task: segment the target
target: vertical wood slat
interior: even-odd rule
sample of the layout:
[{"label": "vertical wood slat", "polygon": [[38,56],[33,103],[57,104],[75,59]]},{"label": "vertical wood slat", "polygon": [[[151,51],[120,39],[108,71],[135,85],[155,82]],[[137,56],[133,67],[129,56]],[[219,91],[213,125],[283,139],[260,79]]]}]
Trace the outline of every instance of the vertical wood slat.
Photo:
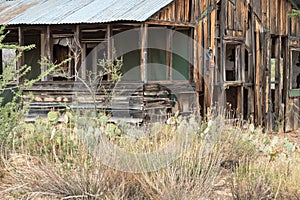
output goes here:
[{"label": "vertical wood slat", "polygon": [[280,70],[281,66],[282,43],[282,39],[280,35],[278,38],[277,45],[276,57],[275,74],[276,79],[278,82],[278,84],[275,90],[276,98],[275,96],[276,102],[277,106],[278,104],[278,109],[280,110],[276,111],[279,113],[278,118],[279,120],[283,119],[283,116],[280,114],[283,112],[280,112],[282,101],[282,89],[281,91],[282,86],[282,82]]},{"label": "vertical wood slat", "polygon": [[187,22],[189,21],[189,2],[191,2],[187,0],[183,1],[185,2],[184,11],[184,21]]},{"label": "vertical wood slat", "polygon": [[214,9],[211,11],[210,18],[210,30],[211,28],[210,32],[211,36],[209,37],[211,38],[210,42],[210,46],[214,51],[215,47],[215,41],[216,43],[215,39],[216,35],[215,37],[216,29],[216,18],[217,20],[216,15],[216,9]]},{"label": "vertical wood slat", "polygon": [[78,72],[81,77],[81,70],[79,73],[78,70],[80,68],[81,58],[82,60],[81,54],[82,50],[82,46],[80,42],[81,41],[80,30],[80,26],[78,25],[76,25],[75,30],[74,36],[76,48],[75,51],[75,63],[74,70],[76,74]]},{"label": "vertical wood slat", "polygon": [[[211,43],[211,13],[208,13],[206,18],[207,20],[206,19],[207,24],[206,22],[207,25],[206,27],[207,31],[206,33],[207,35],[207,44],[206,46],[207,48],[210,47]],[[210,6],[210,0],[207,0],[207,10]]]},{"label": "vertical wood slat", "polygon": [[172,70],[171,72],[172,64],[172,44],[173,32],[172,30],[168,30],[167,33],[166,50],[166,63],[167,67],[166,74],[167,72],[166,76],[168,80],[173,80],[172,77]]},{"label": "vertical wood slat", "polygon": [[204,49],[203,50],[204,72],[203,76],[204,80],[204,109],[206,113],[206,111],[207,107],[210,107],[210,94],[211,96],[209,89],[209,73],[207,61],[208,61],[205,54],[208,47],[208,31],[207,20],[207,16],[203,19],[205,19],[205,23],[202,23],[202,28],[203,32],[202,36],[203,38],[202,40]]},{"label": "vertical wood slat", "polygon": [[228,20],[227,19],[228,28],[229,30],[233,30],[233,14],[232,5],[231,3],[227,3],[227,12],[228,10],[227,15],[228,16],[227,18]]},{"label": "vertical wood slat", "polygon": [[172,2],[171,7],[171,19],[169,20],[175,21],[175,2]]},{"label": "vertical wood slat", "polygon": [[81,59],[81,77],[84,81],[86,78],[86,70],[87,72],[86,68],[87,66],[86,59],[86,44],[82,44]]},{"label": "vertical wood slat", "polygon": [[290,28],[289,30],[290,24],[290,17],[288,17],[287,12],[288,14],[291,10],[291,5],[289,4],[285,4],[285,8],[284,9],[286,13],[285,16],[285,22],[284,20],[285,24],[285,35],[289,35],[289,34]]},{"label": "vertical wood slat", "polygon": [[[24,32],[22,28],[22,27],[19,26],[18,29],[18,45],[20,46],[24,46]],[[17,69],[20,70],[23,65],[24,67],[24,56],[20,56],[18,59],[17,65]],[[24,77],[22,76],[21,78],[20,76],[18,81],[22,83],[23,81],[24,83]],[[21,53],[23,54],[23,52],[17,52],[18,54]]]},{"label": "vertical wood slat", "polygon": [[[43,60],[41,59],[47,58],[46,52],[47,40],[47,34],[46,29],[42,29],[41,35],[40,39],[41,37],[41,55],[40,59]],[[43,73],[47,70],[47,66],[45,65],[46,66],[41,66],[41,73]],[[45,76],[43,77],[42,77],[41,81],[46,81],[47,79],[47,77]]]},{"label": "vertical wood slat", "polygon": [[270,30],[271,34],[276,34],[276,22],[277,24],[276,19],[277,21],[276,13],[277,15],[276,8],[276,1],[278,0],[272,0],[272,3],[270,5]]},{"label": "vertical wood slat", "polygon": [[[243,45],[245,44],[241,45],[241,59],[240,63],[241,67],[241,76],[240,74],[242,82],[245,82],[245,58],[244,60],[245,56],[245,45]],[[238,107],[240,111],[241,115],[240,116],[242,120],[244,117],[245,110],[244,109],[244,86],[242,85],[240,89],[240,100],[237,102],[240,102],[240,106]]]},{"label": "vertical wood slat", "polygon": [[294,107],[293,105],[293,111],[294,121],[293,119],[294,123],[293,130],[297,130],[299,127],[299,98],[297,98],[293,99],[294,102],[293,103]]},{"label": "vertical wood slat", "polygon": [[288,91],[290,86],[290,64],[291,64],[289,60],[291,60],[292,56],[290,53],[289,48],[289,42],[287,38],[284,38],[284,45],[283,52],[284,58],[283,56],[285,66],[284,71],[283,77],[285,77],[283,81],[283,97],[284,101],[283,104],[283,108],[281,105],[279,114],[285,118],[282,119],[284,119],[283,123],[284,123],[282,128],[285,129],[282,131],[287,132],[293,130],[292,122],[291,117],[292,117],[291,110],[291,106],[293,102],[292,99],[290,99],[288,95]]},{"label": "vertical wood slat", "polygon": [[259,31],[256,31],[256,35],[255,33],[256,39],[255,43],[256,41],[255,49],[256,53],[255,68],[255,94],[256,110],[255,114],[256,114],[257,125],[261,126],[262,124],[262,113],[261,94],[261,81],[260,83],[261,75],[261,66],[260,68],[261,63],[259,62],[261,62],[260,42]]},{"label": "vertical wood slat", "polygon": [[284,5],[285,3],[284,1],[280,1],[279,4],[279,12],[278,10],[279,16],[279,23],[278,21],[279,25],[278,23],[279,29],[279,33],[280,35],[284,35],[285,31],[284,29],[285,29],[284,25],[285,21],[285,16],[283,16],[287,13],[285,13],[285,9]]},{"label": "vertical wood slat", "polygon": [[145,83],[147,83],[147,46],[148,46],[147,42],[148,32],[148,28],[147,24],[142,24],[141,27],[141,36],[140,40],[141,48],[140,46],[141,52],[141,80]]},{"label": "vertical wood slat", "polygon": [[272,102],[271,91],[271,62],[270,64],[271,58],[271,37],[269,33],[266,41],[266,70],[268,73],[266,79],[266,99],[265,103],[267,107],[266,109],[267,117],[266,122],[267,120],[266,127],[267,131],[272,131],[272,115],[271,117],[272,111],[272,107],[271,100]]},{"label": "vertical wood slat", "polygon": [[107,32],[107,37],[106,35],[107,39],[107,45],[108,47],[107,52],[107,56],[108,60],[111,60],[112,58],[112,29],[111,24],[108,24],[106,28]]},{"label": "vertical wood slat", "polygon": [[[46,28],[46,48],[45,46],[46,50],[46,56],[47,60],[52,61],[52,50],[51,39],[52,41],[51,37],[52,39],[51,34],[51,27],[48,25]],[[45,76],[46,80],[49,80],[49,74],[46,78]]]},{"label": "vertical wood slat", "polygon": [[[261,50],[260,61],[261,75],[260,79],[261,85],[261,89],[262,93],[266,94],[266,71],[264,67],[265,66],[266,66],[265,60],[266,61],[265,57],[266,55],[266,36],[265,32],[259,32],[261,37],[260,38],[261,42],[260,40]],[[265,104],[266,102],[266,95],[261,95],[261,100],[262,110],[261,108],[262,116],[261,118],[263,126],[266,126],[266,109],[267,105]]]},{"label": "vertical wood slat", "polygon": [[[220,24],[220,35],[219,33],[220,41],[220,66],[220,85],[223,85],[225,80],[226,80],[225,74],[226,52],[226,46],[224,42],[225,29],[227,28],[227,5],[228,1],[226,0],[222,0],[221,3],[221,22],[219,22]],[[225,95],[225,88],[223,87],[221,87],[221,93],[219,96],[221,107],[224,107],[225,105],[226,98]]]},{"label": "vertical wood slat", "polygon": [[199,94],[201,89],[201,84],[200,67],[200,57],[198,56],[199,34],[199,25],[194,28],[194,32],[193,49],[193,67],[194,65],[193,74],[193,78],[195,83],[196,89],[196,108],[195,115],[198,116],[200,115],[200,98]]}]

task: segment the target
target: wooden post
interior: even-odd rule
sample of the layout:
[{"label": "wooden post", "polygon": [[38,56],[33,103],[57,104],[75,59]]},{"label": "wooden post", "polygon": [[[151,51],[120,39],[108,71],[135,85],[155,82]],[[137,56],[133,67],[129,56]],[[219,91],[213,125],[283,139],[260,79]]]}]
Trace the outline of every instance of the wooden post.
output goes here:
[{"label": "wooden post", "polygon": [[[211,17],[212,13],[209,13],[208,13],[207,18],[207,43],[210,48],[211,46]],[[208,12],[209,12],[210,12],[210,0],[207,0],[207,8],[206,8]]]},{"label": "wooden post", "polygon": [[266,125],[265,123],[266,129],[268,132],[272,131],[272,118],[271,114],[272,110],[271,95],[271,62],[270,64],[271,56],[271,37],[269,33],[268,32],[266,41],[266,45],[265,54],[266,52],[265,61],[266,70],[267,72],[266,77],[266,81],[265,85],[266,85],[265,89],[266,93],[265,95],[266,101],[265,99],[266,109],[266,114],[267,112],[266,121]]},{"label": "wooden post", "polygon": [[142,24],[141,27],[141,36],[140,41],[141,39],[140,45],[141,43],[141,80],[145,83],[147,83],[147,49],[148,43],[147,45],[148,35],[148,25],[146,24]]},{"label": "wooden post", "polygon": [[86,55],[87,57],[86,52],[86,44],[82,44],[81,57],[81,75],[80,73],[81,78],[85,80],[86,78],[86,70],[87,66],[86,66],[87,64],[86,59],[87,59]]},{"label": "wooden post", "polygon": [[[23,31],[21,27],[18,27],[18,44],[19,46],[23,46],[24,44],[24,42]],[[23,67],[21,66],[24,66],[24,56],[23,52],[21,52],[22,54],[18,59],[17,65],[17,69],[19,70]],[[24,76],[21,77],[20,76],[18,81],[21,83],[25,82],[24,81]],[[18,54],[20,53],[19,51]],[[22,73],[21,71],[20,73]]]},{"label": "wooden post", "polygon": [[[47,58],[46,50],[47,44],[47,34],[46,29],[42,29],[41,38],[41,56],[40,60],[41,59]],[[45,65],[46,66],[41,66],[41,73],[43,73],[47,70],[47,66]],[[46,75],[45,77],[42,77],[41,81],[46,81],[47,79]]]},{"label": "wooden post", "polygon": [[[49,24],[46,28],[46,38],[45,51],[46,59],[51,62],[52,62],[52,52],[51,54],[52,50],[51,37],[51,30]],[[45,80],[49,80],[49,78],[48,74],[46,78],[45,76]]]},{"label": "wooden post", "polygon": [[294,123],[293,130],[297,130],[299,126],[299,120],[298,122],[299,118],[299,98],[294,98],[293,101],[293,111],[292,109],[293,114],[292,114],[294,117],[293,122],[294,120]]},{"label": "wooden post", "polygon": [[[111,61],[115,58],[112,57],[112,31],[111,24],[107,24],[107,33],[106,37],[107,41],[107,60]],[[111,80],[111,74],[108,74],[108,80]],[[95,56],[97,57],[97,52],[95,52]],[[112,66],[109,67],[112,68]]]},{"label": "wooden post", "polygon": [[[82,66],[78,66],[82,63],[81,61],[82,55],[81,57],[82,50],[82,46],[80,40],[81,42],[80,37],[80,26],[78,25],[76,25],[74,36],[75,44],[75,67],[74,65],[75,79],[78,76],[82,76],[81,74],[82,70],[81,69]],[[77,70],[81,70],[81,71],[79,71]]]},{"label": "wooden post", "polygon": [[225,30],[227,25],[227,0],[222,0],[221,5],[221,13],[220,32],[219,36],[220,38],[220,62],[221,60],[220,65],[221,69],[220,70],[220,85],[221,89],[220,100],[220,107],[223,108],[225,107],[226,101],[225,90],[224,83],[226,79],[226,71],[225,67],[226,59],[226,45],[224,41]]},{"label": "wooden post", "polygon": [[108,24],[107,27],[107,49],[108,47],[107,52],[107,59],[109,60],[113,59],[112,52],[112,31],[111,24]]},{"label": "wooden post", "polygon": [[[259,125],[258,120],[258,105],[256,104],[258,99],[257,95],[258,96],[260,95],[259,90],[260,90],[259,85],[257,85],[256,84],[258,79],[258,83],[259,84],[259,77],[256,76],[259,76],[259,69],[257,66],[257,62],[255,61],[260,60],[255,58],[259,55],[257,55],[256,49],[259,48],[255,42],[257,39],[255,33],[256,26],[254,13],[253,9],[254,5],[253,0],[251,0],[251,34],[252,52],[252,66],[254,67],[253,71],[254,75],[254,96],[252,106],[253,104],[252,109],[254,111],[253,120],[254,118],[253,122],[254,122],[258,125]],[[259,36],[258,38],[258,41],[257,41],[259,46]],[[258,75],[257,73],[258,70]],[[259,109],[261,109],[260,107]]]},{"label": "wooden post", "polygon": [[[241,70],[241,79],[242,83],[245,83],[245,44],[244,44],[242,45],[241,46],[241,56],[240,60]],[[244,87],[245,89],[244,85],[241,85],[241,98],[240,100],[241,104],[240,109],[241,115],[241,119],[244,119],[244,112],[245,114],[244,105]]]},{"label": "wooden post", "polygon": [[201,86],[202,78],[200,74],[201,69],[200,66],[200,61],[201,59],[198,53],[200,51],[199,34],[199,25],[197,25],[194,29],[193,48],[193,64],[194,68],[193,71],[193,77],[196,87],[196,108],[195,115],[198,116],[200,115],[200,98],[199,93],[201,90]]},{"label": "wooden post", "polygon": [[290,78],[291,72],[290,70],[292,62],[292,57],[291,52],[289,48],[289,42],[287,38],[285,38],[284,43],[284,49],[283,53],[284,57],[284,61],[286,68],[284,68],[284,72],[283,77],[284,77],[283,90],[283,95],[284,103],[283,101],[284,107],[279,111],[283,110],[285,112],[283,113],[284,119],[284,132],[292,131],[292,125],[291,108],[291,104],[293,103],[292,99],[289,98],[288,92],[290,88]]},{"label": "wooden post", "polygon": [[173,31],[171,30],[167,30],[167,34],[166,49],[167,53],[166,51],[166,63],[167,67],[166,71],[167,75],[166,73],[167,80],[173,80],[172,75],[172,45]]},{"label": "wooden post", "polygon": [[255,72],[255,116],[258,127],[262,125],[262,103],[261,98],[262,100],[261,87],[261,75],[262,77],[261,68],[261,57],[260,38],[260,34],[259,29],[256,33],[256,43],[255,47],[256,53]]}]

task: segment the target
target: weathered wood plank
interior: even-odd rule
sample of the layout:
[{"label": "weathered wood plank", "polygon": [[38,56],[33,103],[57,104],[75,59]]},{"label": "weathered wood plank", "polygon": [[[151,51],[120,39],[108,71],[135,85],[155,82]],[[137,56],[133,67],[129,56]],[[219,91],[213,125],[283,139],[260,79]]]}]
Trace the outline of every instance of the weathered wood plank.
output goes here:
[{"label": "weathered wood plank", "polygon": [[141,80],[147,83],[147,49],[148,43],[147,45],[148,29],[148,25],[146,24],[142,24],[141,27],[141,36],[140,40],[141,48]]},{"label": "weathered wood plank", "polygon": [[294,104],[293,108],[294,124],[293,129],[296,130],[299,128],[299,98],[295,98],[294,101],[293,106]]}]

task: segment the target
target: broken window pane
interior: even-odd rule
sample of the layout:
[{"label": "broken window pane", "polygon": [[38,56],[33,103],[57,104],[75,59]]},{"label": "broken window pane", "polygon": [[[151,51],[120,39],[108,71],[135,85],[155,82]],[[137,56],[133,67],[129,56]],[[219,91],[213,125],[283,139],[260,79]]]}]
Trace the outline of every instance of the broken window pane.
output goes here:
[{"label": "broken window pane", "polygon": [[148,79],[149,81],[162,80],[166,80],[167,78],[166,73],[167,75],[167,57],[166,59],[167,53],[166,48],[167,42],[166,44],[167,36],[167,29],[149,29],[148,36],[148,40],[147,59],[147,73]]},{"label": "broken window pane", "polygon": [[241,45],[237,44],[226,44],[225,71],[225,81],[240,81],[241,79],[241,73],[245,73],[240,71],[243,69],[242,68],[241,63]]},{"label": "broken window pane", "polygon": [[128,30],[129,27],[119,30],[118,30],[116,26],[114,31],[113,29],[113,34],[114,45],[113,49],[114,55],[115,56],[123,61],[122,64],[121,72],[123,76],[122,79],[125,80],[132,80],[136,81],[141,80],[141,66],[140,68],[141,60],[141,53],[139,45],[139,29],[130,29]]},{"label": "broken window pane", "polygon": [[188,34],[189,36],[189,30],[178,30],[173,33],[172,49],[172,79],[175,80],[189,80],[189,39]]},{"label": "broken window pane", "polygon": [[292,89],[300,89],[300,51],[292,51],[292,62],[291,60],[292,68]]}]

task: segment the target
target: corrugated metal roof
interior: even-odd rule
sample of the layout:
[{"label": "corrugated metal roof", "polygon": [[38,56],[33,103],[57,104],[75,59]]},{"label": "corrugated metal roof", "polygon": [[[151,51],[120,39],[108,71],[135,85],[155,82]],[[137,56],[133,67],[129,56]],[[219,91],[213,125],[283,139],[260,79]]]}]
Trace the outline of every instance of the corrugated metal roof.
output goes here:
[{"label": "corrugated metal roof", "polygon": [[139,21],[137,22],[146,21],[151,16],[170,3],[174,0],[83,0],[9,0],[0,0],[0,24],[66,24],[89,23],[101,23],[117,21]]}]

